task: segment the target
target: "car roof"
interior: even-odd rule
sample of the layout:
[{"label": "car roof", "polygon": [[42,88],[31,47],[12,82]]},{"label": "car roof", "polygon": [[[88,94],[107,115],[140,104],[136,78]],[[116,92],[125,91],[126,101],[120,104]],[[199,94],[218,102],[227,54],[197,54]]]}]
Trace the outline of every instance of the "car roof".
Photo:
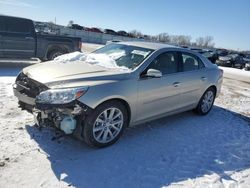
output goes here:
[{"label": "car roof", "polygon": [[33,21],[30,19],[19,17],[12,16],[0,14],[0,17],[5,18],[3,17],[8,18],[13,18],[26,20]]},{"label": "car roof", "polygon": [[120,42],[120,44],[122,44],[134,46],[145,48],[150,48],[148,49],[156,50],[164,48],[176,48],[180,49],[180,47],[175,46],[162,43],[147,42],[137,41],[131,41],[129,42]]}]

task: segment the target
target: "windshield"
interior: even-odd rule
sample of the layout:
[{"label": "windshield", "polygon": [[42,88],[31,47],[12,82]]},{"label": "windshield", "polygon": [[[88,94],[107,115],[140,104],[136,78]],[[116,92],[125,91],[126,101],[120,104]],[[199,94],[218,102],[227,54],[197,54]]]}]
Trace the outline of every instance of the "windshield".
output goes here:
[{"label": "windshield", "polygon": [[218,51],[218,55],[221,56],[225,56],[229,53],[226,51]]},{"label": "windshield", "polygon": [[154,51],[150,49],[133,46],[121,44],[109,44],[91,53],[90,55],[93,54],[97,54],[102,55],[100,54],[107,56],[115,61],[116,65],[120,67],[125,67],[132,70],[134,69],[144,61],[144,60]]},{"label": "windshield", "polygon": [[203,52],[202,55],[206,57],[210,57],[213,56],[213,52],[207,51]]},{"label": "windshield", "polygon": [[237,54],[231,54],[227,55],[227,57],[235,58],[239,55]]}]

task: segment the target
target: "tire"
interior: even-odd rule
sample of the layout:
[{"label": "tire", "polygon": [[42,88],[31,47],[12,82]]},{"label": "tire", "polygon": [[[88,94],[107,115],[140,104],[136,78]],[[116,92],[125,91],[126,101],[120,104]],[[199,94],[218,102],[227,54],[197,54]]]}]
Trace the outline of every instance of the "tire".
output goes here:
[{"label": "tire", "polygon": [[[89,146],[94,147],[103,148],[101,147],[106,147],[113,144],[119,139],[122,134],[124,130],[128,125],[128,112],[126,108],[121,102],[117,101],[110,101],[105,103],[104,103],[99,106],[94,110],[92,114],[87,117],[85,122],[84,125],[83,133],[84,137],[84,140]],[[114,119],[111,118],[112,113],[113,111],[113,115]],[[106,117],[109,117],[105,119],[105,111],[106,113]],[[114,122],[121,122],[116,124]]]},{"label": "tire", "polygon": [[[216,93],[214,88],[210,87],[211,88],[208,88],[202,96],[195,110],[195,112],[199,115],[204,115],[208,114],[211,110],[213,106],[215,98]],[[212,95],[212,98],[209,98],[210,95]],[[207,101],[207,105],[205,104]]]},{"label": "tire", "polygon": [[55,50],[53,50],[49,52],[47,58],[48,60],[52,60],[61,55],[65,54],[65,52],[59,49]]}]

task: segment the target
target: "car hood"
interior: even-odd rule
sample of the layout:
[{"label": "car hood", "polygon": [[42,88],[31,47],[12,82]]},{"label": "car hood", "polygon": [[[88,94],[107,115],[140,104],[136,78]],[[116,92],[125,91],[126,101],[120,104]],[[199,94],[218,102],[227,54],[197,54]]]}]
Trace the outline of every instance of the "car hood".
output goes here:
[{"label": "car hood", "polygon": [[220,56],[218,59],[222,61],[229,61],[233,58],[226,56]]},{"label": "car hood", "polygon": [[242,59],[248,63],[250,63],[250,58],[244,58]]},{"label": "car hood", "polygon": [[96,65],[93,65],[79,61],[64,63],[50,61],[50,62],[41,63],[27,67],[23,69],[23,73],[30,78],[39,82],[49,87],[53,87],[61,85],[64,87],[69,87],[77,85],[82,85],[82,81],[90,85],[96,84],[100,82],[123,79],[131,72],[114,69],[108,69],[104,67]]}]

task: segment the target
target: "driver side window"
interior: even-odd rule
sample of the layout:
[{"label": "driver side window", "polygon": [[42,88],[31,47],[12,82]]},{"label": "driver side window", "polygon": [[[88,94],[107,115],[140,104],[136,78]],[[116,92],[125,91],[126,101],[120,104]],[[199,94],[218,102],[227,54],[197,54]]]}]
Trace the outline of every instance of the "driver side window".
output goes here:
[{"label": "driver side window", "polygon": [[165,52],[161,54],[155,59],[153,61],[149,66],[148,69],[154,69],[158,70],[162,72],[162,75],[170,74],[178,72],[177,54],[176,52]]}]

